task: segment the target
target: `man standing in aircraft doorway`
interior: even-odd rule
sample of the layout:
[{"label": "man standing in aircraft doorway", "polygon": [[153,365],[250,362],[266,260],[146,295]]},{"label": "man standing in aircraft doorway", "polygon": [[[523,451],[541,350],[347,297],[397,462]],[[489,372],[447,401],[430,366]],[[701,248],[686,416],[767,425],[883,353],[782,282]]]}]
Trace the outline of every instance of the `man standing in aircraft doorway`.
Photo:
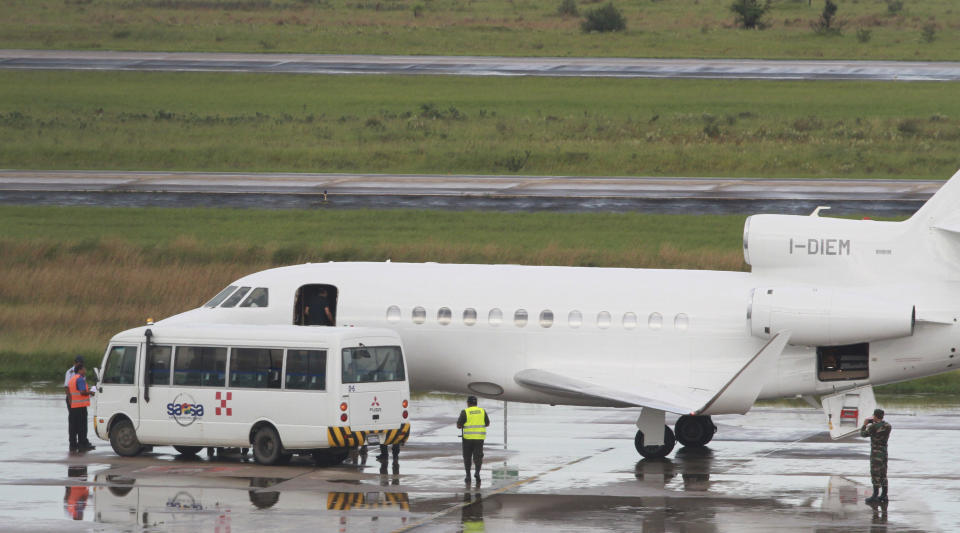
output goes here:
[{"label": "man standing in aircraft doorway", "polygon": [[475,480],[478,487],[481,481],[480,474],[483,456],[483,447],[486,434],[486,427],[490,425],[490,420],[484,409],[477,407],[477,398],[470,395],[467,399],[467,408],[460,413],[456,427],[463,430],[462,439],[462,446],[464,465],[466,473],[465,484],[470,484],[471,460],[475,466]]},{"label": "man standing in aircraft doorway", "polygon": [[870,468],[873,494],[864,501],[869,504],[884,503],[888,501],[887,463],[888,459],[887,443],[893,426],[883,420],[885,412],[881,409],[875,409],[874,416],[865,420],[860,432],[861,437],[870,437],[871,441]]}]

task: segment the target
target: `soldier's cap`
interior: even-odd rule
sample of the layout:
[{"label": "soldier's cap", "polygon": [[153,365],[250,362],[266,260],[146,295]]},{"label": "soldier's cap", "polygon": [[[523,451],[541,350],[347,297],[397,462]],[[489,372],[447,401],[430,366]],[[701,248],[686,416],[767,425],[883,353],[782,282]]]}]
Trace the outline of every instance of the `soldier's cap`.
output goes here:
[{"label": "soldier's cap", "polygon": [[874,417],[882,419],[884,416],[884,410],[878,408],[874,410]]},{"label": "soldier's cap", "polygon": [[476,396],[468,396],[467,401],[468,405],[476,405],[478,400]]},{"label": "soldier's cap", "polygon": [[74,361],[76,365],[76,363],[83,364],[84,362],[83,356],[79,355],[76,355]]}]

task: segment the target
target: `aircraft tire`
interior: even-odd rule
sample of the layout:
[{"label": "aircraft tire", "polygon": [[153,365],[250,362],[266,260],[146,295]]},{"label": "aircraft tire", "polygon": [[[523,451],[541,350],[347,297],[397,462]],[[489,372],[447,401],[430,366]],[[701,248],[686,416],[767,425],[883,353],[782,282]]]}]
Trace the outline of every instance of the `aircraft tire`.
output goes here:
[{"label": "aircraft tire", "polygon": [[675,433],[676,439],[683,447],[700,447],[704,446],[711,441],[717,430],[710,416],[700,416],[682,415],[677,421],[675,425]]},{"label": "aircraft tire", "polygon": [[204,447],[197,446],[173,445],[174,449],[181,455],[188,457],[192,457],[197,455]]},{"label": "aircraft tire", "polygon": [[642,431],[637,431],[635,438],[635,446],[639,454],[645,458],[650,459],[658,459],[666,457],[673,449],[675,445],[675,438],[674,433],[669,426],[664,425],[664,444],[657,446],[644,446],[644,437]]}]

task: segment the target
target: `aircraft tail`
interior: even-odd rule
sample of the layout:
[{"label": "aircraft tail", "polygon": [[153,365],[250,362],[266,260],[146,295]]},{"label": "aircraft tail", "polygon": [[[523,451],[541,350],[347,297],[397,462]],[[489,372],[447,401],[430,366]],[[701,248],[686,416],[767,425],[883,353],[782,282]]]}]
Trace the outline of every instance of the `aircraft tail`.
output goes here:
[{"label": "aircraft tail", "polygon": [[960,235],[960,171],[958,171],[907,221],[918,230],[923,231],[933,228],[946,231]]}]

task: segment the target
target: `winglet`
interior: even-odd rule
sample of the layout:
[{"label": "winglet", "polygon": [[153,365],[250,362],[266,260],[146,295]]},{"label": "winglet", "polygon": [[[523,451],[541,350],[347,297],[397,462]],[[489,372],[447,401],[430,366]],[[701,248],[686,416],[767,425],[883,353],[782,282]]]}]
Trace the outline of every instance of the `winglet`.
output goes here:
[{"label": "winglet", "polygon": [[734,413],[745,414],[752,407],[768,378],[774,374],[776,361],[788,342],[791,334],[789,331],[781,331],[772,337],[755,356],[751,358],[729,382],[725,385],[700,409],[691,414],[704,415],[722,413]]}]

